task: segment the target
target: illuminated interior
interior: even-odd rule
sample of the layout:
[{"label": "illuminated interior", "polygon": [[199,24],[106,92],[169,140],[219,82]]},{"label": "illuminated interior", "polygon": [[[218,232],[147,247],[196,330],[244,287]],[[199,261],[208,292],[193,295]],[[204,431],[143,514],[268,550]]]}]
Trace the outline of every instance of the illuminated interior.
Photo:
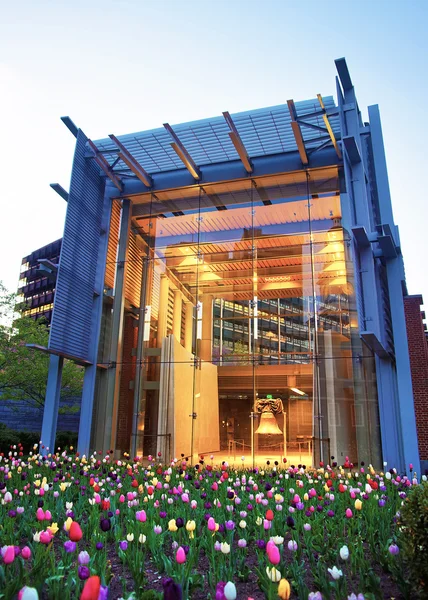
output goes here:
[{"label": "illuminated interior", "polygon": [[[124,330],[124,345],[131,343],[142,364],[141,377],[122,372],[123,390],[129,390],[131,380],[138,383],[121,407],[127,416],[127,431],[118,442],[128,449],[133,427],[137,433],[137,452],[145,455],[159,451],[171,457],[213,455],[219,460],[262,464],[268,460],[310,465],[329,458],[376,461],[380,446],[374,362],[360,341],[356,313],[355,283],[347,232],[343,227],[337,168],[325,169],[183,188],[133,197],[133,216],[127,260],[126,295],[129,318],[142,307],[145,315],[140,349],[135,329]],[[114,274],[107,264],[106,287],[113,287]],[[138,414],[132,415],[131,395],[138,395]],[[112,231],[118,231],[118,213],[112,212]],[[108,329],[108,305],[103,328]]]}]

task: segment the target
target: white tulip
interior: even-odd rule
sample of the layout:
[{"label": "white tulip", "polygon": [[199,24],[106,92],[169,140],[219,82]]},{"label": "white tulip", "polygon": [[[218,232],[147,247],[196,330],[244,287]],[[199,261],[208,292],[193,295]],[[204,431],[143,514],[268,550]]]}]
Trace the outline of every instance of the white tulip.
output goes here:
[{"label": "white tulip", "polygon": [[279,582],[281,578],[281,573],[274,567],[266,567],[266,571],[267,575],[272,582]]},{"label": "white tulip", "polygon": [[224,588],[223,592],[226,599],[227,600],[235,600],[237,597],[237,593],[235,585],[233,582],[229,581]]},{"label": "white tulip", "polygon": [[348,560],[349,556],[349,550],[347,546],[345,545],[341,547],[339,552],[342,560]]},{"label": "white tulip", "polygon": [[333,578],[335,580],[341,579],[339,578],[343,576],[343,575],[342,571],[336,568],[338,567],[334,566],[331,570],[331,568],[328,569],[328,571]]}]

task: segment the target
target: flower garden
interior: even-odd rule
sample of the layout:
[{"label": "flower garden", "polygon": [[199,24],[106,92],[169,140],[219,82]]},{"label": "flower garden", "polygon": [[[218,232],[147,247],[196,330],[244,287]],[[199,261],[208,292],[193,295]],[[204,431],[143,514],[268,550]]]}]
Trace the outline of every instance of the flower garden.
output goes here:
[{"label": "flower garden", "polygon": [[88,458],[61,449],[44,457],[36,449],[26,457],[19,446],[0,458],[0,598],[30,600],[39,598],[96,600],[105,598],[226,599],[297,598],[305,600],[336,599],[426,598],[426,554],[427,548],[428,498],[426,477],[400,475],[385,464],[383,472],[376,472],[371,466],[337,465],[332,457],[331,466],[321,464],[318,469],[309,469],[302,465],[267,464],[262,468],[236,467],[216,465],[212,457],[202,457],[193,467],[183,456],[166,465],[160,456],[133,460],[125,455],[120,461],[97,453]]}]

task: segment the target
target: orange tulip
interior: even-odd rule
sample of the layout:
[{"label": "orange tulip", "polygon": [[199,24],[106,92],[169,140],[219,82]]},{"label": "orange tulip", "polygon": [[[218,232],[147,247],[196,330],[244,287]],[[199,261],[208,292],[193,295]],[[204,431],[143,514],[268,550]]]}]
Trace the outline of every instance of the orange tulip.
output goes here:
[{"label": "orange tulip", "polygon": [[69,539],[72,541],[76,542],[80,541],[83,535],[80,525],[77,522],[73,521],[70,527],[69,532]]},{"label": "orange tulip", "polygon": [[99,576],[90,576],[86,581],[81,595],[79,600],[98,600],[101,585]]}]

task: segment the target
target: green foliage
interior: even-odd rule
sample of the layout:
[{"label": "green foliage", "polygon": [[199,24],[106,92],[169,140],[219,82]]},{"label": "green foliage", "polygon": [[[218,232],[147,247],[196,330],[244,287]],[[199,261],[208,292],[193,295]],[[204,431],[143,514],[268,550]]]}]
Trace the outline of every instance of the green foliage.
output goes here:
[{"label": "green foliage", "polygon": [[[13,320],[16,303],[16,296],[8,292],[0,281],[0,394],[5,398],[29,402],[43,408],[47,380],[49,361],[48,354],[27,347],[27,343],[47,347],[48,343],[49,332],[46,322],[39,320],[35,321],[28,316],[19,316]],[[61,398],[65,399],[80,396],[83,382],[83,369],[70,361],[65,361],[62,376]]]},{"label": "green foliage", "polygon": [[428,598],[428,552],[428,483],[425,482],[418,486],[414,486],[410,491],[400,510],[399,531],[398,542],[402,552],[403,561],[409,571],[411,584],[414,586],[414,597]]},{"label": "green foliage", "polygon": [[[11,446],[17,445],[21,443],[23,447],[23,452],[27,453],[33,450],[34,445],[39,443],[40,439],[40,432],[32,432],[16,431],[9,428],[4,423],[0,423],[0,452],[8,453]],[[65,449],[71,446],[76,447],[77,445],[77,433],[66,431],[57,432],[55,447],[58,448]]]}]

